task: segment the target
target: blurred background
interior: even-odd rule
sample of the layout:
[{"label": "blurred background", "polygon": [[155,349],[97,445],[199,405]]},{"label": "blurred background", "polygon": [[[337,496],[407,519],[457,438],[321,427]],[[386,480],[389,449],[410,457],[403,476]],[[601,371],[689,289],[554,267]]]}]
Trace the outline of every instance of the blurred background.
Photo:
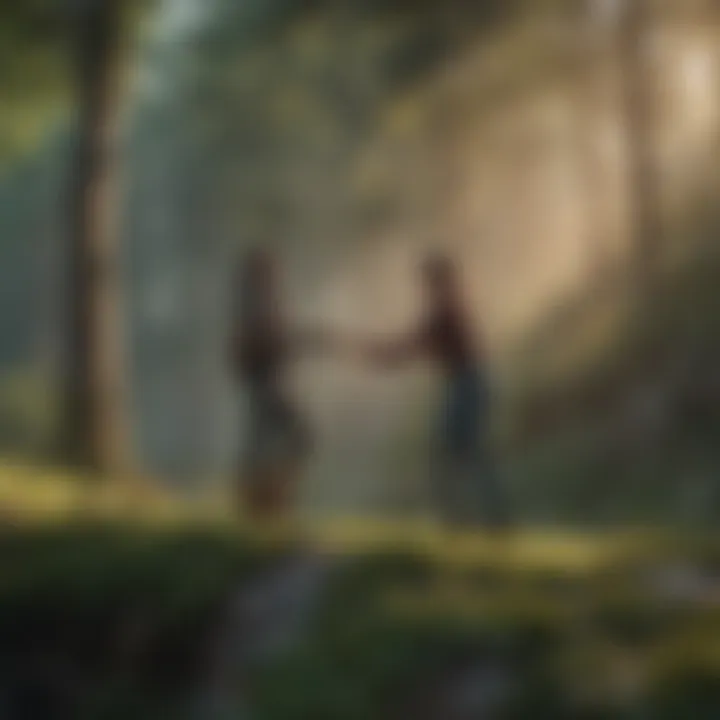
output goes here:
[{"label": "blurred background", "polygon": [[[247,718],[333,720],[534,718],[711,720],[720,716],[720,561],[716,534],[720,508],[720,8],[715,0],[49,0],[0,0],[0,716],[3,720]],[[439,544],[425,520],[432,515],[426,465],[436,379],[422,367],[389,376],[374,375],[339,357],[299,364],[291,381],[316,430],[317,451],[303,484],[298,514],[318,536],[299,553],[296,536],[265,539],[223,516],[243,434],[243,398],[228,369],[232,273],[242,249],[260,243],[281,257],[288,306],[299,323],[327,325],[344,333],[394,333],[418,315],[417,260],[430,248],[443,248],[459,259],[495,385],[495,442],[521,528],[510,538],[479,536]]]},{"label": "blurred background", "polygon": [[[720,72],[718,7],[710,0],[537,0],[333,2],[282,0],[43,1],[5,2],[1,11],[3,67],[0,122],[0,444],[11,457],[62,459],[96,470],[127,466],[184,493],[222,490],[232,473],[242,429],[241,402],[227,370],[231,270],[241,249],[257,241],[275,248],[283,260],[288,302],[299,321],[320,322],[350,332],[392,332],[416,317],[415,262],[428,247],[445,247],[461,260],[495,376],[499,442],[517,503],[528,518],[569,522],[714,521],[720,512],[717,446],[720,336],[717,314]],[[303,494],[304,510],[417,514],[425,506],[425,413],[433,383],[421,371],[376,378],[338,360],[298,368],[297,391],[317,430],[319,450]]]}]

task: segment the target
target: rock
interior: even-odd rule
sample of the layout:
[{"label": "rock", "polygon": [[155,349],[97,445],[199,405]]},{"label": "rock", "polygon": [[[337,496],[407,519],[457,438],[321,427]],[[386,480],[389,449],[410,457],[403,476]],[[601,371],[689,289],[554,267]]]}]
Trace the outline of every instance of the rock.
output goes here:
[{"label": "rock", "polygon": [[459,720],[477,720],[499,717],[502,710],[512,694],[514,685],[514,678],[509,668],[499,664],[481,663],[464,671],[454,681],[449,690],[448,703],[448,719]]},{"label": "rock", "polygon": [[244,661],[252,663],[263,662],[274,657],[293,646],[299,640],[310,621],[322,591],[330,565],[327,560],[315,556],[307,555],[292,559],[273,569],[250,586],[241,588],[234,598],[231,609],[232,621],[241,642]]},{"label": "rock", "polygon": [[212,670],[198,702],[197,720],[224,720],[228,718],[245,720],[252,717],[242,691],[247,672],[252,668],[271,661],[289,650],[299,642],[310,625],[328,576],[332,569],[332,563],[326,558],[307,553],[286,560],[262,575],[249,585],[243,584],[231,599],[226,618],[221,628],[219,641],[211,659]]},{"label": "rock", "polygon": [[652,573],[649,579],[650,588],[658,596],[670,602],[688,602],[702,604],[720,602],[720,578],[717,574],[691,564],[680,563],[661,568]]}]

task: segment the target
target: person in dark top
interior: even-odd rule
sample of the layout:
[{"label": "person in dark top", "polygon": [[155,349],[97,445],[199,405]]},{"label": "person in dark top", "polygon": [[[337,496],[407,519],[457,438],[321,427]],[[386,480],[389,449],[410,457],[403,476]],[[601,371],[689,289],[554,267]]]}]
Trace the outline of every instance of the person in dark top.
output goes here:
[{"label": "person in dark top", "polygon": [[281,310],[278,270],[275,258],[266,250],[255,248],[249,252],[240,266],[234,284],[234,317],[231,341],[231,361],[236,379],[247,392],[247,428],[243,462],[240,468],[239,487],[240,499],[255,517],[276,516],[284,512],[292,501],[292,494],[296,488],[298,476],[308,455],[311,440],[308,426],[286,387],[286,370],[304,349],[322,347],[327,343],[323,332],[299,332],[289,326]]},{"label": "person in dark top", "polygon": [[443,380],[443,400],[436,431],[439,441],[438,461],[433,484],[437,502],[445,519],[452,524],[476,524],[483,514],[486,524],[505,525],[509,522],[509,507],[493,466],[488,445],[490,405],[489,390],[482,349],[476,341],[470,316],[460,288],[455,265],[449,257],[441,254],[433,254],[425,259],[420,270],[426,298],[426,308],[419,326],[407,335],[394,340],[366,343],[365,354],[376,366],[393,367],[418,358],[428,359],[441,371]]}]

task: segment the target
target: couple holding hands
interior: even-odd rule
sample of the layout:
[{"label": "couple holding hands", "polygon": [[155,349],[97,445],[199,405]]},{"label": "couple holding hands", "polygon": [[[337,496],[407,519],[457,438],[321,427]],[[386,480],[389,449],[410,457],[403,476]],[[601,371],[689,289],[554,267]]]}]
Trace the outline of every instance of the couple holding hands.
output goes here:
[{"label": "couple holding hands", "polygon": [[433,494],[436,512],[450,525],[506,525],[509,521],[509,507],[495,470],[488,445],[490,402],[483,352],[477,345],[457,269],[452,259],[444,254],[432,254],[424,258],[418,271],[425,301],[419,323],[406,334],[394,338],[348,342],[331,333],[296,331],[287,321],[281,308],[279,268],[270,252],[254,248],[244,259],[235,282],[236,309],[231,341],[231,362],[234,375],[246,392],[248,412],[246,437],[238,488],[242,505],[256,518],[268,519],[282,514],[290,507],[311,443],[307,425],[289,395],[284,381],[284,369],[304,351],[330,351],[347,348],[379,368],[395,368],[414,360],[427,360],[442,376],[443,392],[434,430]]}]

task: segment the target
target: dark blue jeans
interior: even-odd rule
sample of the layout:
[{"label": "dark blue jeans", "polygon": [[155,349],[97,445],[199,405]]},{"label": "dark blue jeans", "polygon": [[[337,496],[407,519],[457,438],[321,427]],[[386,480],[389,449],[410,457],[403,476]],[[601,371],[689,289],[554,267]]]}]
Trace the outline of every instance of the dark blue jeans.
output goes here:
[{"label": "dark blue jeans", "polygon": [[438,429],[439,445],[435,471],[434,486],[436,501],[444,519],[451,524],[488,524],[495,525],[508,523],[509,510],[503,489],[499,482],[489,446],[490,414],[490,394],[486,378],[480,370],[470,369],[453,373],[446,379]]}]

